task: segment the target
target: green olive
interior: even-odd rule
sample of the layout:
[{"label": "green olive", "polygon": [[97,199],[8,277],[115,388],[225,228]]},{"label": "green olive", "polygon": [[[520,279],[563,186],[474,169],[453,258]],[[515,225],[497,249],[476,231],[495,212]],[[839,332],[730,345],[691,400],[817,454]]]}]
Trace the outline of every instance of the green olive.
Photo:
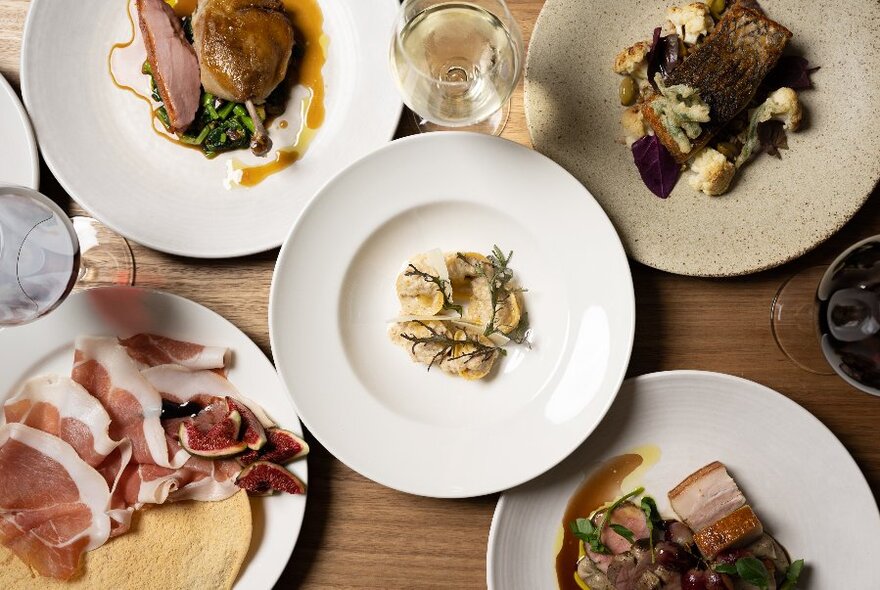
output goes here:
[{"label": "green olive", "polygon": [[725,0],[708,0],[707,4],[712,15],[716,20],[721,18],[722,14],[726,8],[726,4]]},{"label": "green olive", "polygon": [[738,150],[737,146],[730,142],[720,142],[716,147],[717,151],[724,155],[727,159],[732,161],[736,159],[739,150]]},{"label": "green olive", "polygon": [[626,76],[621,82],[619,89],[619,95],[620,101],[623,106],[628,106],[633,105],[638,95],[636,81],[631,76]]}]

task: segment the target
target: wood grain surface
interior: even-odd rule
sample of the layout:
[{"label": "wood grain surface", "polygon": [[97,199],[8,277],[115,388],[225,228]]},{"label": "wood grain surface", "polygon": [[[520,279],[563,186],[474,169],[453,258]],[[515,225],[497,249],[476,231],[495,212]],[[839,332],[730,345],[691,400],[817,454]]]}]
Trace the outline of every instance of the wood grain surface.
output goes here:
[{"label": "wood grain surface", "polygon": [[[847,245],[880,232],[880,195],[876,190],[864,208],[839,234],[801,259],[774,270],[743,278],[716,280],[675,276],[632,263],[637,300],[637,330],[629,376],[672,369],[698,369],[728,373],[753,380],[782,392],[811,411],[840,438],[862,468],[876,496],[880,486],[880,400],[856,391],[835,376],[821,377],[802,371],[788,361],[776,347],[769,328],[769,304],[782,281],[805,267],[828,264]],[[310,491],[305,523],[298,545],[278,587],[320,589],[343,588],[437,588],[485,588],[485,556],[489,527],[497,496],[454,501],[419,498],[389,490],[351,471],[310,438]],[[136,285],[175,292],[212,308],[243,329],[270,356],[267,320],[269,287],[277,250],[239,260],[203,261],[165,255],[132,243],[137,268]],[[0,0],[0,71],[17,87],[21,38],[28,0]],[[513,101],[512,115],[503,137],[529,145],[520,87]],[[508,0],[528,40],[543,0]],[[43,165],[41,190],[77,213],[69,198]],[[401,137],[413,133],[412,117],[405,112],[398,133]],[[816,478],[822,478],[822,465],[816,465]],[[809,461],[811,457],[795,457],[791,460]]]}]

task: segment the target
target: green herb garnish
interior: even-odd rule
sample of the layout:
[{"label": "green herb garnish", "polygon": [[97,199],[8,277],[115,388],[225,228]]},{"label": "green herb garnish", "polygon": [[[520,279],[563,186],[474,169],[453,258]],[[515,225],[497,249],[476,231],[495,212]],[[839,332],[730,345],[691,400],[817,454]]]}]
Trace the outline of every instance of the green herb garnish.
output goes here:
[{"label": "green herb garnish", "polygon": [[654,551],[653,532],[655,529],[661,529],[663,526],[663,521],[660,515],[654,499],[649,496],[645,496],[640,503],[640,508],[645,513],[647,526],[648,530],[650,550],[653,564],[655,559]]},{"label": "green herb garnish", "polygon": [[[421,337],[413,334],[400,333],[402,338],[412,343],[412,351],[414,355],[417,345],[432,345],[439,346],[440,350],[435,354],[428,366],[428,372],[435,364],[439,364],[446,360],[457,360],[464,359],[464,363],[476,358],[488,361],[494,354],[506,355],[506,351],[496,346],[487,345],[472,337],[465,332],[465,340],[457,340],[436,330],[422,321],[415,321],[429,331],[429,335]],[[474,349],[456,356],[452,355],[455,345],[472,345]]]},{"label": "green herb garnish", "polygon": [[631,543],[635,543],[635,536],[633,531],[622,525],[613,523],[609,525],[609,528],[622,537],[626,539]]},{"label": "green herb garnish", "polygon": [[[608,526],[632,542],[634,538],[633,532],[619,525],[608,523],[610,516],[616,508],[626,501],[643,493],[645,488],[640,487],[615,500],[607,509],[604,509],[601,521],[599,525],[595,525],[591,519],[580,518],[570,524],[570,529],[575,536],[586,544],[588,544],[593,552],[603,554],[610,554],[610,550],[604,544],[601,540],[601,535],[606,526]],[[628,537],[617,530],[617,526],[629,533],[630,537]]]},{"label": "green herb garnish", "polygon": [[785,574],[785,580],[780,587],[779,590],[795,590],[799,576],[800,576],[804,567],[804,561],[802,558],[791,563]]},{"label": "green herb garnish", "polygon": [[722,563],[713,565],[712,567],[716,572],[731,575],[738,575],[737,566],[733,563]]},{"label": "green herb garnish", "polygon": [[420,270],[414,265],[410,263],[407,271],[403,274],[406,276],[416,276],[420,277],[427,282],[435,284],[443,295],[443,310],[452,310],[456,312],[461,316],[463,311],[462,306],[454,304],[450,298],[447,289],[449,286],[449,281],[442,279],[438,276],[432,275]]},{"label": "green herb garnish", "polygon": [[770,582],[770,575],[764,564],[758,559],[754,557],[742,557],[736,561],[736,574],[745,581],[762,590],[768,590]]},{"label": "green herb garnish", "polygon": [[[482,261],[473,262],[459,252],[456,257],[472,267],[477,275],[486,279],[490,289],[491,316],[484,329],[484,335],[488,337],[495,333],[501,333],[518,344],[523,344],[527,340],[529,333],[529,322],[527,313],[522,314],[517,326],[498,326],[497,321],[497,316],[512,294],[527,291],[521,288],[514,288],[511,283],[513,278],[513,270],[508,266],[513,254],[511,250],[506,256],[496,244],[491,252],[487,257],[490,270],[486,270]],[[501,328],[511,328],[506,334]]]}]

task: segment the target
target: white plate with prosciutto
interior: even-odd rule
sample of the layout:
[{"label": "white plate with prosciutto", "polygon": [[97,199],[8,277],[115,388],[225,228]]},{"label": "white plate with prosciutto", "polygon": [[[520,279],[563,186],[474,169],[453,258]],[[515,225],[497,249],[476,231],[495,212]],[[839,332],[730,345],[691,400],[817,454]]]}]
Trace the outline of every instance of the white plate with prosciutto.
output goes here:
[{"label": "white plate with prosciutto", "polygon": [[53,312],[36,323],[0,332],[0,358],[5,359],[0,381],[0,470],[7,485],[0,486],[0,587],[87,588],[115,587],[122,578],[142,587],[272,588],[290,558],[304,516],[308,450],[291,403],[270,362],[248,337],[216,313],[178,296],[135,288],[105,288],[76,293]]},{"label": "white plate with prosciutto", "polygon": [[[692,370],[651,374],[626,381],[606,419],[577,451],[546,475],[504,494],[497,505],[488,542],[487,579],[489,590],[556,588],[563,590],[783,590],[866,589],[876,587],[876,577],[860,560],[880,552],[880,514],[867,482],[846,449],[826,427],[802,407],[774,391],[753,382],[726,375]],[[838,533],[828,534],[830,522],[835,531],[846,531],[847,543],[841,543]]]},{"label": "white plate with prosciutto", "polygon": [[52,0],[34,0],[30,5],[22,46],[22,89],[45,160],[66,191],[94,216],[123,236],[157,250],[185,256],[216,258],[246,255],[279,246],[306,203],[322,185],[349,164],[391,140],[397,126],[402,104],[387,66],[388,40],[399,5],[395,0],[200,0],[81,0],[73,13]]}]

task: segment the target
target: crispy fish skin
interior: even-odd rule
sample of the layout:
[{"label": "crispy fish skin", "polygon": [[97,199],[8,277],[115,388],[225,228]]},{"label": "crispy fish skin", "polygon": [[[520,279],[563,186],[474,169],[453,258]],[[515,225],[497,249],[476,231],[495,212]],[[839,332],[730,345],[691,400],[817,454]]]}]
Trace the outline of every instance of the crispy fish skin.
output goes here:
[{"label": "crispy fish skin", "polygon": [[699,90],[701,99],[710,107],[710,122],[703,124],[701,135],[693,141],[691,152],[683,153],[662,124],[651,104],[657,95],[649,97],[642,109],[645,118],[661,141],[679,163],[683,163],[704,146],[732,119],[748,106],[768,72],[774,67],[792,34],[787,28],[768,18],[761,12],[737,3],[729,9],[703,44],[687,56],[664,81],[667,86],[685,84]]}]

